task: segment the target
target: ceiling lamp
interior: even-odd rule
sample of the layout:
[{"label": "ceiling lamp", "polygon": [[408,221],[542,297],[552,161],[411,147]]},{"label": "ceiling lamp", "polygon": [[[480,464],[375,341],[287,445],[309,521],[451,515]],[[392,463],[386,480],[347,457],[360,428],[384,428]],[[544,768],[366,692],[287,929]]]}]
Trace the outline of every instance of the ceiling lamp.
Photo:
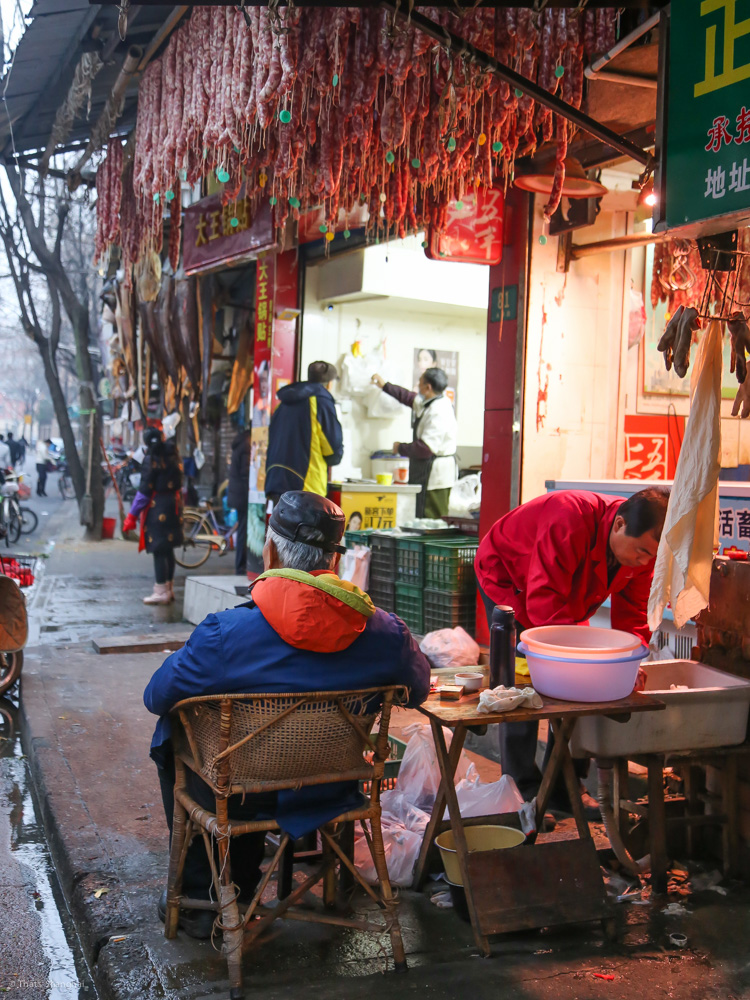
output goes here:
[{"label": "ceiling lamp", "polygon": [[[569,157],[564,160],[566,174],[562,190],[562,196],[570,199],[596,197],[601,197],[607,194],[607,188],[603,185],[588,178],[579,160],[573,157]],[[520,189],[540,194],[551,195],[555,169],[555,161],[550,162],[536,173],[529,173],[515,176],[514,185]]]},{"label": "ceiling lamp", "polygon": [[653,177],[650,177],[641,188],[637,181],[633,183],[633,187],[640,187],[640,193],[637,202],[637,207],[646,207],[650,209],[654,207],[658,201],[658,197],[655,191]]}]

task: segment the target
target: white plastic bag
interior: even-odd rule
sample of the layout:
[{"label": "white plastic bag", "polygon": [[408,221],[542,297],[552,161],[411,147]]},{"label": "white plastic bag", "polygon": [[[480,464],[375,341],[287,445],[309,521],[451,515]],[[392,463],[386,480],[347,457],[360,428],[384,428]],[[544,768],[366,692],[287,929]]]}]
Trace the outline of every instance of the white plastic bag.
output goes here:
[{"label": "white plastic bag", "polygon": [[[403,824],[384,814],[381,821],[385,853],[390,883],[407,888],[412,885],[413,878],[412,872],[418,856],[422,841],[422,833],[407,829]],[[354,863],[366,881],[374,885],[378,879],[366,839],[360,832],[355,841]]]},{"label": "white plastic bag", "polygon": [[480,647],[470,635],[461,627],[450,629],[442,629],[426,634],[420,645],[420,649],[429,660],[435,669],[451,668],[458,669],[468,666],[477,666],[480,654]]},{"label": "white plastic bag", "polygon": [[[432,733],[429,724],[416,723],[404,732],[409,737],[407,746],[398,775],[398,789],[408,802],[420,809],[428,812],[432,810],[441,779]],[[466,754],[462,751],[456,772],[456,781],[465,777],[469,764]],[[445,731],[446,744],[450,746],[451,734]]]},{"label": "white plastic bag", "polygon": [[[473,762],[467,770],[466,777],[455,786],[461,817],[466,818],[516,812],[523,807],[524,801],[513,778],[504,774],[498,781],[483,784]],[[444,819],[449,819],[449,814],[446,808]]]},{"label": "white plastic bag", "polygon": [[342,557],[339,574],[340,579],[350,581],[366,593],[369,585],[369,570],[371,551],[367,546],[355,545],[352,549],[348,549]]},{"label": "white plastic bag", "polygon": [[363,401],[367,409],[369,418],[391,419],[399,415],[402,410],[402,404],[393,397],[382,391],[377,385],[370,385],[369,389],[364,394]]},{"label": "white plastic bag", "polygon": [[477,473],[468,475],[458,480],[451,490],[449,501],[449,514],[455,517],[470,516],[472,511],[479,509],[481,502],[481,475]]}]

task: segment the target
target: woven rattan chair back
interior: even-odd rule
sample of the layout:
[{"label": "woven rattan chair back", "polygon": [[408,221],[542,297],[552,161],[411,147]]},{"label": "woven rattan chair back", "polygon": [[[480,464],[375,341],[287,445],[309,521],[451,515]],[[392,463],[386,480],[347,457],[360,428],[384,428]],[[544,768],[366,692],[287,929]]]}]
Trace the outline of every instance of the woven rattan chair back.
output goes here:
[{"label": "woven rattan chair back", "polygon": [[[219,794],[249,793],[343,780],[368,780],[382,777],[384,764],[388,757],[387,733],[392,703],[403,700],[404,688],[391,687],[367,690],[290,694],[246,694],[218,695],[203,699],[188,699],[175,706],[174,740],[178,754]],[[385,724],[372,740],[369,735],[378,713]]]}]

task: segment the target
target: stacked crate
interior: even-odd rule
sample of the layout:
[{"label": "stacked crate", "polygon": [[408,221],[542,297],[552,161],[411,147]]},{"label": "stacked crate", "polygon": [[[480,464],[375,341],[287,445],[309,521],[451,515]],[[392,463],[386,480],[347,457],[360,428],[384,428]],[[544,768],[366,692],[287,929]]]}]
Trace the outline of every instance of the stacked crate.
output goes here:
[{"label": "stacked crate", "polygon": [[375,532],[371,534],[369,544],[371,549],[369,583],[368,593],[375,606],[390,613],[396,611],[394,582],[396,575],[396,536],[385,532]]},{"label": "stacked crate", "polygon": [[461,536],[455,538],[426,541],[424,547],[424,608],[423,621],[425,633],[443,628],[463,627],[470,635],[474,633],[476,622],[476,579],[474,571],[474,560],[478,546],[477,537]]},{"label": "stacked crate", "polygon": [[396,545],[395,604],[396,613],[413,633],[424,634],[424,538],[417,536],[398,537]]}]

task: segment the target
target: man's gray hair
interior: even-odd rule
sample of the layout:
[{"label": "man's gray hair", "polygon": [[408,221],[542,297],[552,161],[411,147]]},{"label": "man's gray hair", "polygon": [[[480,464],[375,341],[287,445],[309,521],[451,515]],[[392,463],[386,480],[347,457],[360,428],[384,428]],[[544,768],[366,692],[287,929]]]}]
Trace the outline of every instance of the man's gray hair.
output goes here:
[{"label": "man's gray hair", "polygon": [[269,526],[267,536],[275,545],[280,563],[283,568],[300,570],[306,572],[333,569],[334,560],[337,554],[325,551],[320,548],[300,542],[291,541],[282,537]]}]

